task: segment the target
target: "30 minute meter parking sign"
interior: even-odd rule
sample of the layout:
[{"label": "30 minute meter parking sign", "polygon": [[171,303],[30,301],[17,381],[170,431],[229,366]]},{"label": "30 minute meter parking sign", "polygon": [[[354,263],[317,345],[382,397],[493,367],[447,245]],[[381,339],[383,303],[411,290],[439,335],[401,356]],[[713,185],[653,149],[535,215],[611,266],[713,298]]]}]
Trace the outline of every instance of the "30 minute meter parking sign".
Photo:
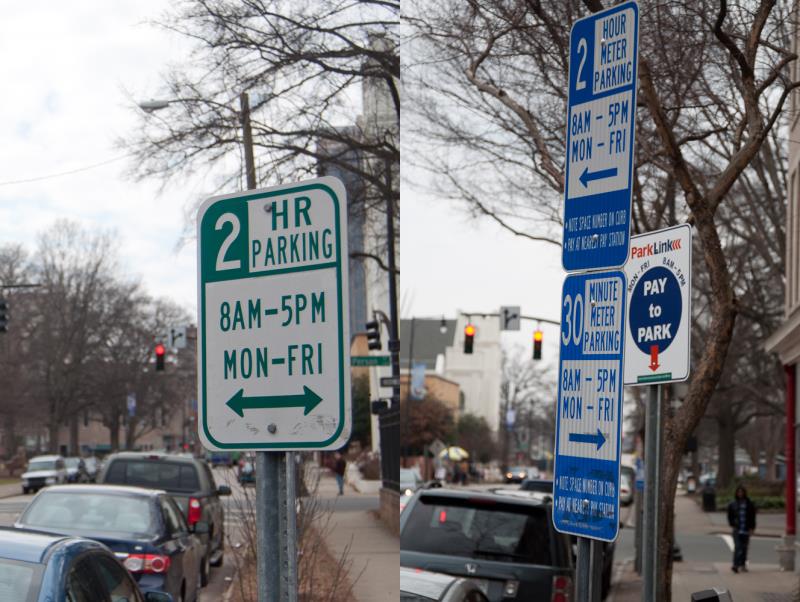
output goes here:
[{"label": "30 minute meter parking sign", "polygon": [[199,409],[198,432],[205,446],[213,449],[290,450],[339,448],[350,435],[350,409],[348,303],[347,207],[344,188],[338,179],[327,177],[290,185],[213,198],[204,203],[198,214],[199,322],[198,351]]},{"label": "30 minute meter parking sign", "polygon": [[629,241],[631,199],[633,180],[633,153],[636,107],[638,39],[638,5],[634,2],[627,2],[575,22],[571,31],[566,150],[566,169],[562,263],[566,271],[620,267],[626,262]]}]

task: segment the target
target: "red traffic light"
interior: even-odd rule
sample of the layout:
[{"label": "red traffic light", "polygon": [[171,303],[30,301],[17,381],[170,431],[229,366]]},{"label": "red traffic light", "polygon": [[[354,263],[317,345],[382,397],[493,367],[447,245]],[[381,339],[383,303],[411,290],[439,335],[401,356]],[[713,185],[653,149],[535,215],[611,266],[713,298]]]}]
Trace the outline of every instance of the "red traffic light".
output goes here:
[{"label": "red traffic light", "polygon": [[473,343],[474,337],[476,330],[475,326],[471,324],[466,324],[464,331],[465,336],[464,339],[464,354],[473,354]]},{"label": "red traffic light", "polygon": [[155,347],[156,362],[155,371],[163,371],[165,364],[165,347],[162,343],[158,343]]},{"label": "red traffic light", "polygon": [[155,352],[156,356],[164,356],[165,352],[165,346],[160,343],[155,346]]}]

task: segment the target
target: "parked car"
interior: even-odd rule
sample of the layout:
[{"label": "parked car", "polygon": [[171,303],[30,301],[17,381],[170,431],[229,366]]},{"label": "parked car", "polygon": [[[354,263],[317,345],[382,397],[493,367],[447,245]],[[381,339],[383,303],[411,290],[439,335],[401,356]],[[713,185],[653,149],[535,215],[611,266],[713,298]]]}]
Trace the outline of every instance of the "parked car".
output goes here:
[{"label": "parked car", "polygon": [[408,496],[412,494],[423,485],[423,481],[419,473],[416,469],[404,468],[400,468],[399,480],[400,482],[400,491]]},{"label": "parked car", "polygon": [[83,459],[79,457],[65,457],[64,461],[68,483],[88,483],[90,479]]},{"label": "parked car", "polygon": [[520,483],[527,478],[528,474],[528,469],[523,466],[517,466],[513,467],[509,467],[505,474],[505,483]]},{"label": "parked car", "polygon": [[549,479],[530,478],[523,481],[520,486],[520,490],[526,491],[537,492],[552,495],[553,493],[553,481]]},{"label": "parked car", "polygon": [[488,601],[480,588],[480,584],[474,580],[455,577],[448,575],[400,567],[400,602],[484,602]]},{"label": "parked car", "polygon": [[235,463],[233,452],[215,451],[209,451],[206,455],[208,463],[215,468],[220,466],[229,467],[233,467]]},{"label": "parked car", "polygon": [[29,462],[26,470],[21,476],[23,494],[33,493],[46,486],[65,483],[67,480],[67,475],[63,457],[59,455],[34,456]]},{"label": "parked car", "polygon": [[634,499],[634,494],[636,475],[635,469],[629,466],[622,465],[620,471],[619,496],[621,505],[626,506],[630,505]]},{"label": "parked car", "polygon": [[95,456],[91,456],[84,459],[84,463],[90,482],[95,482],[100,469],[102,464]]},{"label": "parked car", "polygon": [[[166,492],[132,487],[93,485],[52,486],[38,494],[15,523],[15,528],[28,529],[92,539],[105,545],[121,560],[143,591],[168,593],[177,600],[196,600],[199,588],[201,565],[204,549],[198,537],[191,533],[176,503]],[[199,530],[207,530],[207,525],[203,522]]]},{"label": "parked car", "polygon": [[90,601],[95,602],[172,602],[173,598],[167,594],[150,592],[143,595],[135,581],[109,549],[97,541],[76,537],[68,537],[8,528],[0,528],[0,600],[14,602]]},{"label": "parked car", "polygon": [[211,469],[204,460],[190,456],[150,452],[122,452],[108,457],[97,483],[127,485],[165,490],[173,497],[180,507],[191,531],[200,521],[207,524],[209,532],[200,534],[206,549],[202,563],[203,586],[208,582],[209,566],[222,566],[224,557],[224,508],[220,497],[231,494],[231,489],[224,484],[217,487]]},{"label": "parked car", "polygon": [[419,490],[411,499],[400,517],[400,566],[471,578],[482,584],[485,595],[492,602],[511,599],[530,600],[572,599],[574,570],[569,537],[556,531],[552,522],[552,505],[542,496],[521,494],[517,496],[440,488]]}]

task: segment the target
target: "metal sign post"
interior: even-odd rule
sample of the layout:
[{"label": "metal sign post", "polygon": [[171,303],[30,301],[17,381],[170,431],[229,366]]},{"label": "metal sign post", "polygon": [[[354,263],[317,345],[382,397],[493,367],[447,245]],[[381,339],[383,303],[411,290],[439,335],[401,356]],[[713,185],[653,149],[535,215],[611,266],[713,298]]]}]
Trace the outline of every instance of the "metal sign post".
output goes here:
[{"label": "metal sign post", "polygon": [[642,602],[654,602],[660,600],[657,589],[659,569],[659,519],[658,506],[660,494],[659,472],[658,468],[661,458],[661,387],[657,385],[650,385],[646,410],[645,439],[645,466],[646,472],[643,541],[643,570],[644,586],[642,594]]}]

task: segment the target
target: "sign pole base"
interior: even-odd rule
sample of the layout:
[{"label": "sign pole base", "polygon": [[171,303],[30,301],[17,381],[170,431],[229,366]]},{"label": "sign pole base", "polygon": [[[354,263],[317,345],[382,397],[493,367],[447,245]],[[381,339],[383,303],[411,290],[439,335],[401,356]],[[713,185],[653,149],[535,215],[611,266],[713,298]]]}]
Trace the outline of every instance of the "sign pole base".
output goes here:
[{"label": "sign pole base", "polygon": [[258,602],[280,602],[280,561],[279,472],[282,453],[257,451],[256,456],[256,506],[257,528],[257,568]]}]

